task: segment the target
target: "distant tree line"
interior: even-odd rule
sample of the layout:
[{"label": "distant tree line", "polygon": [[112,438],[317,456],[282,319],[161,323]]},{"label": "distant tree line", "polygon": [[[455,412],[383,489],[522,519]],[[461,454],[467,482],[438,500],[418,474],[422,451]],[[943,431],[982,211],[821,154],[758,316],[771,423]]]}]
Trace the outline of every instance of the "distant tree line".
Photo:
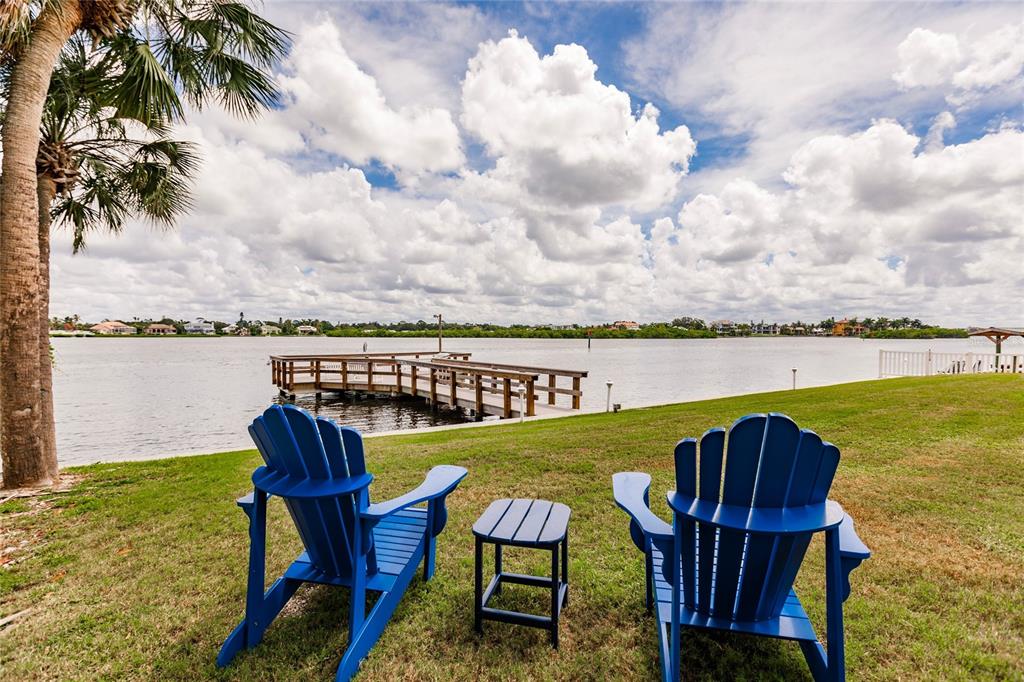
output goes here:
[{"label": "distant tree line", "polygon": [[[443,335],[452,338],[553,338],[557,339],[706,338],[719,336],[786,335],[808,335],[815,331],[831,334],[838,323],[834,317],[815,322],[795,321],[781,324],[708,322],[700,318],[682,315],[669,321],[640,324],[615,322],[599,325],[533,325],[521,324],[503,325],[473,322],[444,322]],[[287,335],[314,334],[338,337],[433,337],[437,335],[437,323],[423,320],[390,322],[369,321],[361,322],[333,322],[316,318],[288,319],[280,317],[275,320],[248,319],[240,312],[238,319],[232,323],[209,320],[218,335]],[[967,336],[967,329],[941,327],[924,323],[919,319],[903,318],[869,318],[844,320],[848,334],[869,338],[958,338]],[[186,335],[189,321],[166,317],[159,319],[133,317],[123,321],[143,334],[148,326],[155,323],[173,326],[179,335]],[[83,322],[78,315],[51,318],[51,329],[88,330],[96,322]]]}]

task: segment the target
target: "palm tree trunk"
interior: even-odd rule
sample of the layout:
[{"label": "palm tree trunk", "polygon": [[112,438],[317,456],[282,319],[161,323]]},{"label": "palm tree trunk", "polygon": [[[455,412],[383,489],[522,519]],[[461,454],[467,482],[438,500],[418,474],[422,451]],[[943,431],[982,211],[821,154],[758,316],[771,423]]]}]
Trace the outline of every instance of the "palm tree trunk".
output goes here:
[{"label": "palm tree trunk", "polygon": [[39,271],[38,208],[36,161],[42,112],[53,68],[63,46],[81,22],[81,8],[77,0],[46,4],[34,22],[30,38],[13,67],[6,113],[1,132],[3,149],[2,176],[0,187],[0,453],[3,465],[3,488],[52,484],[55,464],[47,460],[46,439],[43,429],[42,387],[40,379]]},{"label": "palm tree trunk", "polygon": [[43,461],[47,465],[50,478],[55,482],[59,475],[57,458],[52,384],[52,368],[51,347],[49,339],[50,251],[50,240],[51,220],[50,209],[56,193],[56,185],[52,178],[40,176],[37,183],[38,209],[39,213],[38,228],[39,258],[39,360],[41,403],[40,424],[41,433],[44,443]]}]

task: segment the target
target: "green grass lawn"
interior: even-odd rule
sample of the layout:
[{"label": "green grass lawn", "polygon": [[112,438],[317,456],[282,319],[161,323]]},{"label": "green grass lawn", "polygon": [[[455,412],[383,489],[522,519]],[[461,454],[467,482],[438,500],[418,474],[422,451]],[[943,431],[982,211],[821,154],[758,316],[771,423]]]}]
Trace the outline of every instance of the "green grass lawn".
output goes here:
[{"label": "green grass lawn", "polygon": [[[364,664],[360,679],[655,679],[658,670],[655,626],[643,609],[642,559],[629,540],[627,517],[612,503],[611,474],[635,469],[653,473],[653,507],[665,517],[664,492],[671,487],[673,443],[751,412],[782,411],[836,444],[844,456],[830,496],[845,506],[875,556],[852,574],[853,593],[846,603],[847,662],[850,679],[1024,679],[1024,381],[1014,376],[961,376],[891,380],[748,396],[563,419],[366,440],[368,465],[375,474],[374,499],[381,500],[415,486],[430,466],[446,462],[466,466],[471,474],[449,499],[450,521],[438,544],[437,578],[426,584],[416,577],[385,633]],[[233,501],[249,490],[249,475],[261,461],[253,451],[135,463],[98,465],[70,470],[80,479],[69,493],[6,502],[0,509],[5,566],[0,569],[0,617],[32,608],[0,633],[0,668],[3,679],[332,679],[347,639],[345,589],[304,586],[269,630],[261,646],[220,671],[213,664],[219,645],[242,616],[247,556],[246,518]],[[472,632],[472,523],[492,499],[507,496],[542,497],[572,506],[570,580],[573,600],[563,615],[560,651],[552,651],[543,631],[487,622],[482,638]],[[810,679],[796,643],[734,635],[686,633],[683,640],[684,679]],[[300,550],[299,540],[280,501],[270,503],[268,578],[279,574]],[[823,549],[816,539],[798,579],[798,590],[821,634],[824,630]],[[500,597],[506,606],[545,609],[547,593],[513,586]],[[506,570],[543,572],[549,563],[546,553],[506,552]]]}]

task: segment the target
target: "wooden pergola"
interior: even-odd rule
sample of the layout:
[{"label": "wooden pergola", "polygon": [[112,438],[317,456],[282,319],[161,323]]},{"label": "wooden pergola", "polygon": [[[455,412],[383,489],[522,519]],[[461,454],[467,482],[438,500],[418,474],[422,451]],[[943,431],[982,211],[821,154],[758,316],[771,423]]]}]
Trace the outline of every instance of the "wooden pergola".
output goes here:
[{"label": "wooden pergola", "polygon": [[1016,336],[1024,337],[1024,330],[1020,330],[990,327],[969,332],[969,336],[983,336],[990,339],[996,346],[995,352],[998,356],[1001,352],[1001,346],[1003,341],[1011,337]]}]

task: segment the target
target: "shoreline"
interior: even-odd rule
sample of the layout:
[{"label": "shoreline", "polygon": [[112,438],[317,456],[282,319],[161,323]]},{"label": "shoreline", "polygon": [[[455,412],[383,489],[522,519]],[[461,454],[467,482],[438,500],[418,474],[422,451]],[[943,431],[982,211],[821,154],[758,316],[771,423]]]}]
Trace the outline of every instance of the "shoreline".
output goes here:
[{"label": "shoreline", "polygon": [[[796,389],[782,389],[774,391],[760,391],[730,394],[692,400],[636,405],[621,409],[618,413],[601,410],[583,410],[561,414],[550,414],[518,419],[490,419],[443,425],[360,433],[366,439],[421,435],[498,426],[514,426],[523,424],[608,414],[632,413],[647,410],[690,406],[694,404],[761,396],[788,395],[836,387],[878,382],[889,382],[921,379],[926,377],[889,377],[882,379],[876,378],[801,387]],[[217,450],[201,450],[149,456],[98,460],[88,463],[60,464],[61,471],[85,467],[135,462],[148,462],[215,455],[255,450],[255,446],[251,443],[246,446]]]}]

